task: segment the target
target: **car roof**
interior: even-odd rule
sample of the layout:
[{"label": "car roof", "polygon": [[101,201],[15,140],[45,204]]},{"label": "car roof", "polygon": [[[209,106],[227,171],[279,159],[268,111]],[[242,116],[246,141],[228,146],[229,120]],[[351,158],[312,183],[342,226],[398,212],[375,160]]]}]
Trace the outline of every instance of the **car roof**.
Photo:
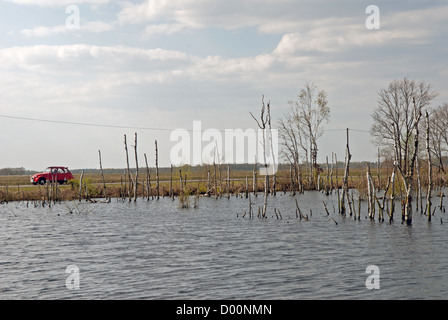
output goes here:
[{"label": "car roof", "polygon": [[69,167],[61,166],[50,166],[46,168],[62,168],[66,169]]}]

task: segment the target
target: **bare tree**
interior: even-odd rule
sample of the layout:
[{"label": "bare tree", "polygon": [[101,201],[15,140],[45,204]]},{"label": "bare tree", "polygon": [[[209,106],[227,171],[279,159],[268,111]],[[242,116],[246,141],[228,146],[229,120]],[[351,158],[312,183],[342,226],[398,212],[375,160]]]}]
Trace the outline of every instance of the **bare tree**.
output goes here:
[{"label": "bare tree", "polygon": [[263,218],[266,217],[267,204],[267,200],[269,187],[269,175],[266,156],[266,130],[267,126],[270,122],[270,101],[268,102],[267,107],[267,112],[265,115],[266,107],[264,101],[264,95],[262,98],[262,105],[260,113],[260,121],[258,121],[254,115],[250,111],[250,114],[256,122],[258,126],[262,131],[263,140],[262,145],[263,149],[264,167],[265,180],[264,193]]},{"label": "bare tree", "polygon": [[[419,145],[419,123],[422,116],[421,111],[418,111],[417,105],[415,99],[413,99],[413,111],[414,115],[413,120],[414,126],[412,134],[413,148],[413,152],[410,159],[409,169],[406,173],[403,169],[402,164],[396,157],[395,163],[401,175],[405,190],[406,194],[404,201],[405,204],[403,213],[402,214],[402,220],[408,224],[412,224],[412,194],[414,186],[414,173],[417,156]],[[398,150],[396,143],[395,144],[395,150]],[[399,153],[396,153],[397,158],[398,157]]]},{"label": "bare tree", "polygon": [[414,147],[415,113],[420,114],[429,106],[431,102],[438,94],[433,90],[431,85],[423,81],[419,82],[405,78],[402,80],[391,81],[386,89],[381,89],[378,94],[379,96],[378,104],[372,115],[373,123],[370,130],[372,136],[375,143],[379,146],[393,149],[394,157],[405,175],[411,168],[411,159],[414,152]]},{"label": "bare tree", "polygon": [[328,106],[327,93],[323,90],[319,90],[315,84],[307,82],[302,90],[301,88],[296,101],[289,101],[291,108],[290,112],[286,115],[286,119],[280,122],[281,132],[281,136],[283,140],[283,144],[286,148],[286,152],[289,153],[289,159],[298,159],[299,146],[305,152],[305,156],[309,164],[309,184],[312,189],[315,183],[314,175],[314,171],[317,167],[318,146],[317,142],[323,133],[323,124],[329,121],[330,114],[330,110]]},{"label": "bare tree", "polygon": [[441,171],[445,173],[445,169],[443,163],[443,159],[446,154],[448,150],[448,103],[446,103],[441,106],[439,106],[431,110],[430,125],[431,129],[430,134],[430,147],[432,152],[436,158],[438,162],[439,172]]}]

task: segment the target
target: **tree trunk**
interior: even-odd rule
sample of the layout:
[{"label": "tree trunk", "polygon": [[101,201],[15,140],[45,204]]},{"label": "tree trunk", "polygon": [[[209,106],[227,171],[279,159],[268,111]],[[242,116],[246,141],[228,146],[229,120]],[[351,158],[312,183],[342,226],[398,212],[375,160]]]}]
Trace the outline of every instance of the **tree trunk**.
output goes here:
[{"label": "tree trunk", "polygon": [[101,156],[101,152],[102,151],[98,150],[99,154],[99,158],[100,172],[102,177],[103,183],[103,190],[104,196],[106,199],[107,201],[107,196],[106,185],[104,176],[102,166]]},{"label": "tree trunk", "polygon": [[144,153],[145,162],[146,170],[146,193],[147,201],[149,201],[150,193],[150,173],[148,164],[147,157],[146,153]]},{"label": "tree trunk", "polygon": [[138,187],[138,164],[137,147],[137,133],[135,133],[134,149],[135,153],[136,169],[135,179],[134,188],[134,203],[137,199]]},{"label": "tree trunk", "polygon": [[160,194],[159,189],[159,176],[158,159],[158,147],[157,140],[155,140],[155,157],[156,175],[156,196],[158,201],[159,199]]},{"label": "tree trunk", "polygon": [[127,171],[128,181],[129,187],[127,191],[128,197],[129,197],[129,201],[131,201],[131,178],[129,166],[129,160],[128,153],[127,142],[126,133],[124,136],[124,142],[126,155]]},{"label": "tree trunk", "polygon": [[429,115],[427,110],[426,113],[426,146],[428,161],[428,181],[427,202],[427,210],[428,221],[431,221],[431,214],[432,216],[431,209],[432,203],[431,203],[432,181],[432,171],[431,156],[430,145],[429,140],[430,134]]}]

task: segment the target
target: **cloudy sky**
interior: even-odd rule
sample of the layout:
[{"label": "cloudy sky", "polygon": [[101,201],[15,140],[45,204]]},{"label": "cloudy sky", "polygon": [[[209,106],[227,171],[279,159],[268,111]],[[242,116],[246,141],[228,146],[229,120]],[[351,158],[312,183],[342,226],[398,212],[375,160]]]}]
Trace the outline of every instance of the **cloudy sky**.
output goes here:
[{"label": "cloudy sky", "polygon": [[[319,143],[320,160],[334,152],[343,160],[345,144],[345,128],[351,128],[351,150],[354,161],[376,160],[376,150],[368,133],[379,90],[393,80],[405,77],[430,82],[439,93],[434,106],[448,101],[448,39],[447,35],[448,5],[444,0],[417,1],[309,0],[149,0],[127,1],[97,0],[2,0],[0,7],[0,167],[24,167],[28,169],[41,169],[52,164],[66,165],[72,168],[98,168],[98,149],[102,152],[104,168],[125,167],[123,135],[127,133],[129,146],[133,144],[134,132],[138,133],[139,160],[143,162],[143,153],[147,153],[150,166],[154,166],[154,140],[158,139],[161,165],[170,165],[169,152],[175,143],[169,141],[170,131],[179,128],[191,129],[195,120],[202,121],[202,129],[257,128],[249,112],[258,114],[263,94],[270,101],[274,121],[282,118],[289,108],[288,101],[295,99],[298,92],[308,80],[327,91],[332,116]],[[380,29],[368,29],[366,8],[373,4],[380,9]],[[100,126],[76,125],[71,123],[95,124]]]}]

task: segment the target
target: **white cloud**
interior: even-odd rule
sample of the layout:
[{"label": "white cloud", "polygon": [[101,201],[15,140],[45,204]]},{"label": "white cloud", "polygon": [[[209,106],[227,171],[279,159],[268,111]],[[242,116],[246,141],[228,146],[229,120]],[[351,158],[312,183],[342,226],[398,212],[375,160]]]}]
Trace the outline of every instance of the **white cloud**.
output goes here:
[{"label": "white cloud", "polygon": [[110,73],[128,72],[131,71],[143,73],[155,69],[171,70],[171,68],[176,67],[188,60],[188,56],[184,53],[177,51],[158,49],[143,49],[131,47],[117,46],[98,46],[83,44],[76,45],[41,45],[0,49],[0,70],[13,70],[18,69],[37,72],[45,74],[87,74],[91,71]]},{"label": "white cloud", "polygon": [[227,29],[232,29],[257,26],[272,20],[281,21],[285,16],[280,14],[284,8],[288,8],[297,11],[297,2],[290,0],[273,1],[265,0],[233,0],[221,1],[199,0],[145,0],[144,2],[136,4],[126,4],[118,15],[119,24],[137,24],[163,20],[183,25],[190,28],[194,28],[217,27]]},{"label": "white cloud", "polygon": [[112,0],[3,0],[5,1],[21,5],[27,5],[48,6],[64,6],[82,4],[100,5],[105,4],[110,2]]},{"label": "white cloud", "polygon": [[56,26],[50,27],[42,26],[38,26],[31,29],[24,29],[20,31],[20,33],[27,37],[46,37],[69,32],[68,31],[68,29],[64,26]]},{"label": "white cloud", "polygon": [[150,36],[155,35],[170,35],[181,31],[186,29],[186,26],[185,26],[181,24],[157,24],[153,25],[148,25],[145,29],[145,34]]},{"label": "white cloud", "polygon": [[114,29],[113,23],[108,23],[101,21],[88,21],[81,24],[79,29],[69,29],[64,25],[47,27],[45,26],[38,26],[31,29],[24,29],[19,32],[27,37],[47,37],[56,35],[61,34],[76,34],[80,32],[87,32],[98,33],[110,31]]}]

